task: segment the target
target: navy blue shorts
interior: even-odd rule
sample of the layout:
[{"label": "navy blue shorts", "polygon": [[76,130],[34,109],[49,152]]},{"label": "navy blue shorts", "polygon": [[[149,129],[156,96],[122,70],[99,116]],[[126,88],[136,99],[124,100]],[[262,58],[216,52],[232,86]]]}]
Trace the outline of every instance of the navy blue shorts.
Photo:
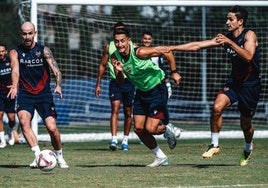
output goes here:
[{"label": "navy blue shorts", "polygon": [[134,104],[133,103],[135,92],[135,86],[127,79],[125,79],[124,83],[118,83],[116,80],[112,79],[109,84],[109,97],[111,101],[119,100],[122,101],[123,105],[126,106],[130,107]]},{"label": "navy blue shorts", "polygon": [[0,97],[0,111],[2,111],[8,113],[13,113],[17,112],[15,110],[15,99],[10,99],[6,97]]},{"label": "navy blue shorts", "polygon": [[225,93],[229,98],[232,104],[236,102],[238,102],[238,109],[243,117],[253,117],[256,110],[258,101],[259,101],[261,90],[261,83],[260,81],[256,81],[248,84],[244,84],[243,86],[236,85],[232,83],[226,83],[224,87],[220,90],[220,93]]},{"label": "navy blue shorts", "polygon": [[136,115],[143,115],[157,119],[161,119],[163,124],[168,124],[169,120],[169,115],[168,111],[167,106],[168,95],[167,88],[164,82],[161,83],[156,86],[156,87],[149,91],[145,92],[137,89],[135,98],[134,103],[133,114]]},{"label": "navy blue shorts", "polygon": [[53,96],[50,92],[49,94],[34,95],[28,94],[20,94],[18,95],[17,106],[17,112],[24,110],[28,111],[32,116],[32,118],[34,114],[34,110],[36,110],[42,119],[44,121],[47,117],[51,116],[55,118],[56,119],[57,118],[57,114],[55,109],[55,105],[53,101]]}]

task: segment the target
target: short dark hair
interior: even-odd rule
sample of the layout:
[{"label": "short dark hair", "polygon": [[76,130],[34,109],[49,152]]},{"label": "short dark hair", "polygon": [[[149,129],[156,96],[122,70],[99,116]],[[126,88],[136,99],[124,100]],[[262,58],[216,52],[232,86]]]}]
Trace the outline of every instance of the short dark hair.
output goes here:
[{"label": "short dark hair", "polygon": [[6,45],[2,43],[0,43],[0,46],[3,46],[7,51],[7,45]]},{"label": "short dark hair", "polygon": [[144,31],[142,34],[142,36],[147,35],[153,36],[152,33],[153,32],[148,31]]},{"label": "short dark hair", "polygon": [[120,34],[125,34],[128,38],[130,34],[129,33],[128,29],[126,28],[118,28],[120,29],[115,29],[113,33],[113,36]]},{"label": "short dark hair", "polygon": [[114,26],[113,28],[114,30],[118,28],[118,27],[123,28],[125,28],[125,24],[122,22],[117,22]]},{"label": "short dark hair", "polygon": [[232,7],[229,11],[229,12],[234,13],[238,20],[243,19],[243,26],[245,26],[248,16],[248,12],[245,8],[241,6],[236,5]]}]

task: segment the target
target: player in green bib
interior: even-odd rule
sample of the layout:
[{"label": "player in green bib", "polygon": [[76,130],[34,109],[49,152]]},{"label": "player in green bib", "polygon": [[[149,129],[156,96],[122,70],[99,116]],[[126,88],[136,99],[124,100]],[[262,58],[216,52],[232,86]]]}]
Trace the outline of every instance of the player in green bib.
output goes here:
[{"label": "player in green bib", "polygon": [[177,71],[174,56],[172,52],[160,52],[157,47],[140,48],[133,45],[130,39],[128,29],[118,29],[114,31],[114,42],[117,50],[112,54],[112,62],[116,71],[116,77],[118,82],[125,82],[125,76],[137,87],[134,103],[133,113],[134,117],[134,128],[135,132],[143,143],[155,154],[155,160],[147,166],[154,167],[168,165],[168,158],[160,148],[157,143],[154,135],[159,135],[164,133],[170,148],[173,149],[176,145],[176,137],[173,125],[169,124],[169,119],[167,107],[168,94],[166,85],[164,81],[165,77],[163,70],[153,63],[151,59],[152,56],[159,56],[163,55],[169,63],[171,71],[171,75],[174,80],[175,84],[180,84],[181,77]]},{"label": "player in green bib", "polygon": [[[128,142],[128,137],[131,129],[132,123],[132,108],[134,97],[135,90],[135,86],[131,82],[127,80],[123,83],[119,83],[116,81],[116,77],[113,66],[110,60],[110,56],[117,50],[115,46],[114,41],[112,41],[104,47],[103,56],[100,62],[98,71],[98,75],[96,84],[95,93],[96,97],[100,97],[101,91],[101,80],[108,66],[110,76],[109,89],[109,95],[111,106],[110,129],[112,137],[110,142],[109,147],[113,152],[117,149],[118,141],[117,135],[118,127],[118,121],[121,103],[123,104],[124,118],[124,133],[121,145],[122,150],[127,151],[130,149]],[[121,28],[126,27],[121,21],[115,24],[114,28]]]}]

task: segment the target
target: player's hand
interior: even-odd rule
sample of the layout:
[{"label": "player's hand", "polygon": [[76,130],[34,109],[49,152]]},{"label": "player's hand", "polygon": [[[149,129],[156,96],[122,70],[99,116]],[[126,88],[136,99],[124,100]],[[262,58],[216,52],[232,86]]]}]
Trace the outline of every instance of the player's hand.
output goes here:
[{"label": "player's hand", "polygon": [[181,77],[179,73],[175,72],[174,74],[173,72],[171,76],[174,81],[176,85],[179,85],[181,81]]},{"label": "player's hand", "polygon": [[97,85],[95,89],[95,95],[97,98],[100,97],[101,89],[101,87]]},{"label": "player's hand", "polygon": [[16,95],[17,97],[18,88],[16,86],[10,85],[11,86],[7,86],[7,88],[11,88],[10,89],[7,95],[8,98],[15,99]]},{"label": "player's hand", "polygon": [[56,86],[54,90],[54,93],[58,93],[59,95],[59,99],[62,99],[62,91],[60,86]]},{"label": "player's hand", "polygon": [[220,35],[219,33],[216,37],[216,42],[223,45],[226,44],[228,44],[230,40],[229,38],[224,35],[220,33]]},{"label": "player's hand", "polygon": [[112,58],[111,61],[113,65],[115,70],[118,71],[123,71],[123,63],[119,61],[114,58]]}]

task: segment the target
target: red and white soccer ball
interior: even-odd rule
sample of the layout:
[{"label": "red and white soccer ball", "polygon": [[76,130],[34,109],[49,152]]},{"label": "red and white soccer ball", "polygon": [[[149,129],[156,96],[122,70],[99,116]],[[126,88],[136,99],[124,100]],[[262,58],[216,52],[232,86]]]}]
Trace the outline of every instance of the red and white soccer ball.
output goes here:
[{"label": "red and white soccer ball", "polygon": [[52,151],[47,149],[45,150],[40,151],[40,152],[37,159],[37,165],[40,170],[47,172],[52,170],[56,167],[57,163],[56,154]]}]

